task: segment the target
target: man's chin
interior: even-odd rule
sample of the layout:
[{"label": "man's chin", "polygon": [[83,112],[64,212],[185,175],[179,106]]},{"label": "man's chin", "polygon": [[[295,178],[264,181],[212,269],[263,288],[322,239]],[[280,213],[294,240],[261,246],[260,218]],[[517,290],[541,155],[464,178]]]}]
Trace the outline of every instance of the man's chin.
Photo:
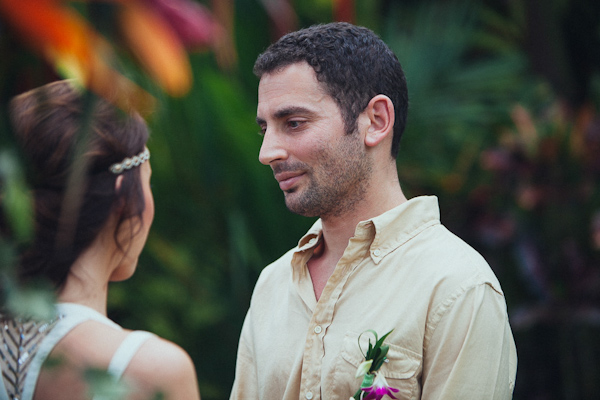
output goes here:
[{"label": "man's chin", "polygon": [[313,210],[306,209],[306,208],[301,206],[296,203],[288,201],[286,201],[286,206],[290,212],[299,215],[306,217],[319,217],[319,213]]}]

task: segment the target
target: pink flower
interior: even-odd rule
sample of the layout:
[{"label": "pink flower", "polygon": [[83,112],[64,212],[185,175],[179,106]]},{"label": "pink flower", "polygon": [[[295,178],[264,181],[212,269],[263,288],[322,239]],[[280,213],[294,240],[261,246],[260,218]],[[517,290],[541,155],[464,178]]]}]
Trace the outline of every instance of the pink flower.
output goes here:
[{"label": "pink flower", "polygon": [[392,392],[398,392],[399,390],[395,388],[389,386],[385,378],[382,374],[376,374],[374,381],[372,386],[368,387],[360,388],[364,392],[360,399],[367,400],[378,400],[382,399],[386,395],[393,399],[397,399]]}]

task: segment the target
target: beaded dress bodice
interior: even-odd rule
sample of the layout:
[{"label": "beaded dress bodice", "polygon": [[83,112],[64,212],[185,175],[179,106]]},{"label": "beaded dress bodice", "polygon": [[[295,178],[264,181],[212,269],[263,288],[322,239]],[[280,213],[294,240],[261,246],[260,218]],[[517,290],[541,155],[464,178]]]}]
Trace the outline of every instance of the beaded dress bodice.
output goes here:
[{"label": "beaded dress bodice", "polygon": [[[37,382],[43,364],[56,344],[75,327],[84,322],[92,320],[111,327],[116,330],[124,330],[118,325],[99,312],[83,305],[74,303],[57,303],[56,308],[56,318],[49,321],[37,321],[0,314],[0,362],[2,373],[0,381],[0,400],[33,400]],[[119,380],[140,346],[154,334],[143,331],[131,331],[125,338],[114,353],[108,366],[107,371],[115,381]],[[105,399],[102,395],[94,396],[94,400]]]},{"label": "beaded dress bodice", "polygon": [[2,372],[2,378],[8,395],[10,400],[20,400],[24,389],[25,378],[41,342],[56,324],[61,316],[51,321],[38,321],[19,318],[12,318],[0,313],[0,322],[2,342],[0,344],[0,353]]}]

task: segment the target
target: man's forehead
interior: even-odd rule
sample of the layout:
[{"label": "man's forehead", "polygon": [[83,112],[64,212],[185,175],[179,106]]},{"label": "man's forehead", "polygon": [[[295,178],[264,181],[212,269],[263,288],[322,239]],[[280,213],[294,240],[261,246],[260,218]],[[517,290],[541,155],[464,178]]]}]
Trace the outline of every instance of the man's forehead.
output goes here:
[{"label": "man's forehead", "polygon": [[321,83],[317,81],[311,68],[306,63],[306,68],[302,67],[297,69],[295,64],[282,71],[263,75],[259,84],[258,93],[258,113],[280,114],[284,110],[296,109],[296,111],[301,111],[301,109],[312,110],[318,109],[319,105],[326,101],[334,101],[324,89]]},{"label": "man's forehead", "polygon": [[290,71],[298,71],[302,70],[308,72],[312,75],[316,77],[316,74],[314,70],[307,62],[303,60],[299,60],[299,61],[287,63],[281,65],[269,71],[263,73],[260,78],[262,80],[263,77],[278,75]]},{"label": "man's forehead", "polygon": [[291,116],[299,116],[310,117],[316,115],[322,111],[321,102],[317,101],[312,101],[308,98],[296,98],[280,101],[268,102],[268,104],[259,102],[257,109],[257,121],[264,121],[268,119],[284,119]]},{"label": "man's forehead", "polygon": [[286,87],[293,88],[297,86],[302,87],[308,84],[314,89],[325,92],[323,83],[318,81],[317,76],[313,68],[309,66],[305,61],[300,62],[287,65],[269,72],[262,75],[259,82],[259,96],[262,89],[274,83],[285,86]]}]

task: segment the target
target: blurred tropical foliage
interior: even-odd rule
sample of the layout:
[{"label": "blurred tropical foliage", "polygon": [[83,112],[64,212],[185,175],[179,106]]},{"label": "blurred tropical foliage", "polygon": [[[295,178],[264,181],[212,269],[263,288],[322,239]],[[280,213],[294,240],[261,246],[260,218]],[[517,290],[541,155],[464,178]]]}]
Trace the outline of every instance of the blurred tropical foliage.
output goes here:
[{"label": "blurred tropical foliage", "polygon": [[[313,221],[288,213],[270,170],[256,161],[260,142],[255,121],[257,79],[250,72],[256,56],[283,33],[315,23],[344,19],[375,29],[397,54],[406,72],[411,100],[408,123],[397,166],[407,195],[436,194],[440,199],[443,223],[485,255],[503,285],[520,358],[514,399],[594,399],[600,394],[600,209],[600,2],[593,0],[482,0],[478,1],[440,0],[218,0],[197,2],[193,0],[81,1],[0,1],[0,175],[2,191],[0,258],[5,274],[11,267],[16,244],[26,240],[30,231],[24,168],[10,136],[5,114],[7,100],[15,94],[57,78],[57,73],[85,75],[91,66],[59,46],[69,24],[55,30],[58,52],[39,52],[40,40],[49,40],[47,35],[25,37],[34,14],[40,18],[35,26],[39,29],[50,15],[63,15],[67,6],[69,18],[102,36],[90,48],[104,61],[110,47],[110,74],[135,100],[123,104],[156,108],[149,116],[156,218],[136,275],[129,281],[112,285],[109,301],[109,316],[128,328],[151,330],[183,346],[195,359],[203,399],[227,399],[233,378],[238,336],[255,280],[263,267],[294,245]],[[175,9],[193,4],[212,11],[194,15],[204,52],[183,53],[186,43],[181,34],[174,43],[152,37],[158,30],[148,29],[148,8],[164,20]],[[88,80],[90,88],[102,95],[105,83]],[[33,11],[16,16],[14,8],[29,5]],[[176,17],[171,16],[171,26],[185,26]],[[4,281],[4,296],[15,291]]]}]

